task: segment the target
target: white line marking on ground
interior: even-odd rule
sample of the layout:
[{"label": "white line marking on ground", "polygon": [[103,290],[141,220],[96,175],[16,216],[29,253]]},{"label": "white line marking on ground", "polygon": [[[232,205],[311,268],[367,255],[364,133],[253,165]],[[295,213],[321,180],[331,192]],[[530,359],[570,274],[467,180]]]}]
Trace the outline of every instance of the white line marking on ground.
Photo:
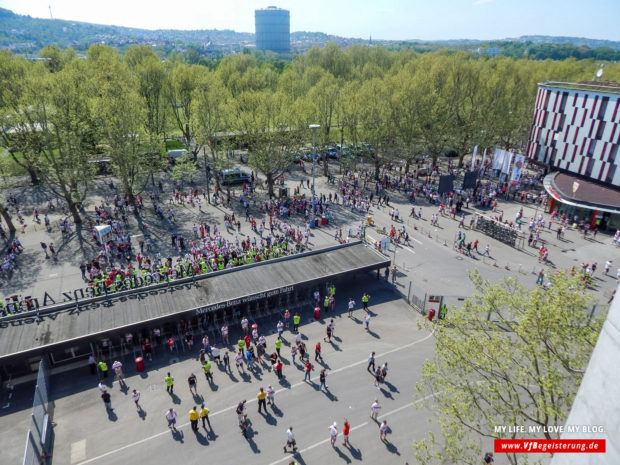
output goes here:
[{"label": "white line marking on ground", "polygon": [[[111,455],[141,444],[164,435],[169,434],[170,429],[161,432],[107,452],[79,463],[79,465],[85,465],[104,458]],[[403,346],[400,346],[376,356],[376,358],[383,357],[392,353],[411,347],[428,339],[433,336],[434,330],[421,339],[412,342]],[[360,365],[367,363],[367,359],[362,360],[351,364],[331,371],[332,374]],[[232,405],[209,415],[213,416],[230,411],[236,408],[236,405]],[[307,384],[304,380],[287,388],[283,388],[276,391],[278,393],[289,390],[295,387],[302,385]],[[414,404],[408,404],[405,406],[383,415],[385,416]],[[183,428],[191,424],[187,422],[177,426],[177,430]],[[254,402],[256,398],[247,401],[247,404]],[[304,450],[308,450],[317,445],[314,445]],[[419,402],[427,398],[423,398],[415,402]],[[311,379],[317,380],[318,376]],[[317,444],[321,444],[326,441]]]},{"label": "white line marking on ground", "polygon": [[412,240],[421,245],[422,245],[422,242],[415,238],[411,238]]},{"label": "white line marking on ground", "polygon": [[411,253],[415,255],[417,253],[414,250],[409,247],[405,246],[401,246],[402,249]]},{"label": "white line marking on ground", "polygon": [[58,275],[58,273],[54,273],[49,275],[50,278],[57,277]]},{"label": "white line marking on ground", "polygon": [[[411,407],[429,398],[434,396],[436,394],[432,394],[417,400],[413,402],[402,406],[384,414],[378,416],[378,419],[387,417],[398,412]],[[331,439],[327,438],[298,451],[297,454],[301,454],[330,441]],[[276,465],[283,462],[287,460],[291,461],[291,456],[286,456],[269,464],[270,465]],[[363,427],[369,424],[369,422],[365,422],[350,429],[350,431],[354,431]]]},{"label": "white line marking on ground", "polygon": [[82,439],[71,444],[71,453],[70,460],[72,464],[85,459],[86,457],[86,439]]}]

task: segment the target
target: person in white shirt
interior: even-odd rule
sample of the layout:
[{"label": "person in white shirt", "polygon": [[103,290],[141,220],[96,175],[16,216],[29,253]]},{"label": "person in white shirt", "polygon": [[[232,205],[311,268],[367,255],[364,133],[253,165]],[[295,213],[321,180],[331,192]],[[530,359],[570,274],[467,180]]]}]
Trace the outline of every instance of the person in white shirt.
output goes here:
[{"label": "person in white shirt", "polygon": [[269,384],[266,390],[267,397],[266,395],[267,401],[267,403],[270,404],[275,405],[275,392],[274,388],[270,385]]},{"label": "person in white shirt", "polygon": [[336,444],[335,443],[338,433],[337,427],[337,423],[335,422],[328,428],[330,432],[330,440],[332,447]]},{"label": "person in white shirt", "polygon": [[292,425],[287,430],[287,441],[283,448],[285,453],[287,452],[287,447],[291,447],[293,452],[297,451],[296,450],[296,443]]},{"label": "person in white shirt", "polygon": [[371,406],[371,418],[376,420],[381,410],[381,405],[378,400],[379,399],[375,399],[375,400]]},{"label": "person in white shirt", "polygon": [[175,431],[176,431],[176,415],[177,417],[176,411],[172,408],[170,408],[165,414],[165,416],[168,421],[168,427]]}]

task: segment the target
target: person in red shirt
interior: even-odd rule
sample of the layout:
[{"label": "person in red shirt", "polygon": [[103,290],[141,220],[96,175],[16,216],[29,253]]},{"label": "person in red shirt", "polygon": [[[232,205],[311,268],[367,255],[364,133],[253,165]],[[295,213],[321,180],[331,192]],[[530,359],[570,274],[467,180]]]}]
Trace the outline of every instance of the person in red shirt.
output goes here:
[{"label": "person in red shirt", "polygon": [[319,341],[316,345],[315,350],[315,361],[318,361],[319,357],[323,362],[323,359],[321,355],[321,346]]},{"label": "person in red shirt", "polygon": [[281,360],[278,360],[278,361],[275,367],[275,370],[278,377],[280,379],[282,378],[282,374],[283,364]]},{"label": "person in red shirt", "polygon": [[306,362],[305,369],[304,381],[310,381],[310,374],[312,369],[312,365],[310,361],[309,360]]},{"label": "person in red shirt", "polygon": [[349,437],[350,425],[347,418],[345,418],[342,432],[343,434],[343,445],[346,446],[350,445],[349,442]]},{"label": "person in red shirt", "polygon": [[251,344],[251,339],[249,335],[247,333],[244,338],[245,344],[248,350]]}]

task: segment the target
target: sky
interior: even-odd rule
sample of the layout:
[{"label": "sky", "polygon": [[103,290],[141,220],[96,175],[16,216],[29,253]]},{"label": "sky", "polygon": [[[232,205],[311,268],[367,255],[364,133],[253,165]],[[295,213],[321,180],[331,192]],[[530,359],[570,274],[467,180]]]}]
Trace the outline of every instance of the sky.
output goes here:
[{"label": "sky", "polygon": [[43,18],[50,18],[50,5],[53,18],[149,29],[230,29],[240,32],[254,32],[254,10],[272,5],[290,10],[292,31],[321,32],[346,37],[398,40],[414,39],[431,40],[462,39],[498,39],[530,35],[570,36],[620,41],[620,0],[345,0],[200,0],[106,0],[102,1],[82,0],[0,0],[0,7],[9,9],[16,13]]}]

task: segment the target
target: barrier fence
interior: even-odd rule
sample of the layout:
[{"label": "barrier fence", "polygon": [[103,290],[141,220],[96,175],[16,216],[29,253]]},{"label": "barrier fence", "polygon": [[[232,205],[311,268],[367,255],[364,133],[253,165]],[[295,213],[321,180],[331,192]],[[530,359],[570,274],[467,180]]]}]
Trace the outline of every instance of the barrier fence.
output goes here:
[{"label": "barrier fence", "polygon": [[51,459],[54,435],[52,426],[53,408],[53,403],[50,398],[50,371],[45,360],[40,360],[34,396],[33,407],[31,418],[31,426],[27,433],[24,456],[22,465],[38,465],[51,463]]}]

